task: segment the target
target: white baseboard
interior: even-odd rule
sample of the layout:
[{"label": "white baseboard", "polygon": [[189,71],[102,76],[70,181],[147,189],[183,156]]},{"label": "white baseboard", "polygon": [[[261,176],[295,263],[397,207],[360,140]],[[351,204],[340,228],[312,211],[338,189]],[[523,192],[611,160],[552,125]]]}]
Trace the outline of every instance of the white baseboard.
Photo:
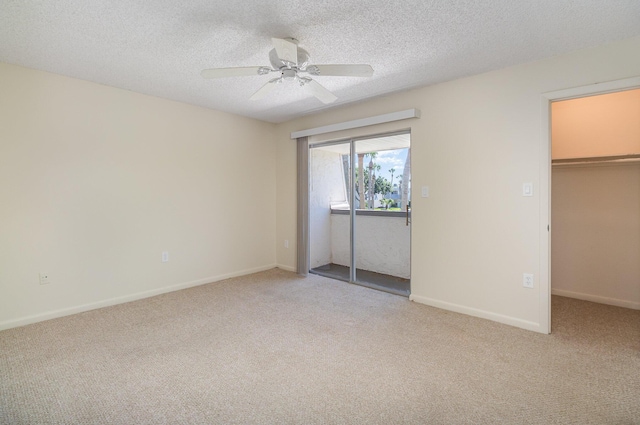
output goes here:
[{"label": "white baseboard", "polygon": [[640,302],[630,301],[619,299],[600,296],[558,289],[551,288],[551,294],[561,296],[572,298],[604,304],[627,308],[638,310],[640,310]]},{"label": "white baseboard", "polygon": [[546,334],[547,332],[541,329],[539,323],[524,320],[491,312],[456,304],[416,295],[411,294],[409,298],[412,301],[438,308],[490,320],[528,330]]},{"label": "white baseboard", "polygon": [[227,279],[251,274],[272,269],[276,267],[275,263],[268,265],[239,271],[200,279],[127,295],[85,304],[24,317],[0,322],[0,330],[4,330],[17,327],[52,319],[62,317],[96,309],[152,297],[158,295],[171,292],[211,283]]},{"label": "white baseboard", "polygon": [[292,272],[296,272],[296,268],[294,267],[284,265],[280,264],[277,264],[276,267],[283,270]]}]

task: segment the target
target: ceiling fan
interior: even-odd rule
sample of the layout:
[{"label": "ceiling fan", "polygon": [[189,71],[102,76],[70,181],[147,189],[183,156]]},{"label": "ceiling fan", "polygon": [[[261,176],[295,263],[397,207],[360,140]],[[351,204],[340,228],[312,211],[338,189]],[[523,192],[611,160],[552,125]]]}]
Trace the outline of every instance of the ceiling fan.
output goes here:
[{"label": "ceiling fan", "polygon": [[264,75],[274,72],[280,73],[280,76],[269,81],[250,97],[251,100],[262,99],[278,85],[286,81],[297,81],[301,87],[307,87],[311,94],[327,105],[337,100],[336,96],[316,81],[304,74],[317,76],[372,77],[373,69],[370,65],[362,64],[348,64],[314,65],[310,64],[310,57],[308,52],[298,46],[298,40],[291,38],[283,39],[271,38],[274,48],[268,53],[271,67],[261,66],[205,69],[200,73],[203,77],[209,79],[241,76]]}]

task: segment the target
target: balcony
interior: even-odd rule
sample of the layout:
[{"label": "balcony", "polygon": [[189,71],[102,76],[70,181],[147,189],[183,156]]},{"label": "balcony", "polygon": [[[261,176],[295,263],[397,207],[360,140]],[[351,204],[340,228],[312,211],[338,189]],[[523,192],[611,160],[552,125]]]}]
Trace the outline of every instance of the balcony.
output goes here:
[{"label": "balcony", "polygon": [[[408,296],[410,275],[410,227],[406,225],[406,213],[387,213],[380,211],[356,210],[356,228],[355,245],[356,267],[356,282],[379,289]],[[326,276],[348,281],[350,260],[350,217],[348,211],[328,210],[328,220],[322,220],[327,224],[321,227],[317,226],[312,233],[312,242],[310,256],[311,271]]]},{"label": "balcony", "polygon": [[[309,204],[310,226],[310,272],[350,282],[349,267],[351,263],[349,198],[350,192],[349,177],[351,173],[351,163],[348,156],[333,146],[323,149],[313,148],[310,152],[310,200]],[[395,191],[371,196],[365,192],[366,202],[374,208],[355,209],[354,247],[356,274],[355,283],[401,295],[408,296],[410,292],[410,240],[411,234],[406,211],[388,211],[385,207],[399,204],[401,196],[396,185]],[[358,188],[355,188],[356,205],[360,204]],[[357,176],[352,180],[357,181]]]}]

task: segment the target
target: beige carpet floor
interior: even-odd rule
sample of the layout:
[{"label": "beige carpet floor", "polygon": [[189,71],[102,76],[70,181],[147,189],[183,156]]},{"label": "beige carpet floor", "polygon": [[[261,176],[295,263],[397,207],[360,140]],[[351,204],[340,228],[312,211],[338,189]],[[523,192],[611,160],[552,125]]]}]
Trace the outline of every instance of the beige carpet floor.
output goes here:
[{"label": "beige carpet floor", "polygon": [[526,424],[640,424],[640,312],[559,297],[553,299],[553,335],[543,335],[414,303],[400,297],[316,276],[304,278],[276,269],[116,306],[0,332],[0,424]]}]

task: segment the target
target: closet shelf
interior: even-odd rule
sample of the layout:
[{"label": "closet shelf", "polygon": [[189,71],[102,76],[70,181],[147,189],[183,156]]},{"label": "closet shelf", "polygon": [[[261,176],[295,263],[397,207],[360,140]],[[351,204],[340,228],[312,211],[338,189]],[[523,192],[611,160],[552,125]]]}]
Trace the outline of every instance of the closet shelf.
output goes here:
[{"label": "closet shelf", "polygon": [[608,156],[588,157],[570,158],[552,159],[552,165],[582,164],[610,163],[611,162],[619,163],[640,161],[640,153],[636,154],[632,154],[620,155]]}]

